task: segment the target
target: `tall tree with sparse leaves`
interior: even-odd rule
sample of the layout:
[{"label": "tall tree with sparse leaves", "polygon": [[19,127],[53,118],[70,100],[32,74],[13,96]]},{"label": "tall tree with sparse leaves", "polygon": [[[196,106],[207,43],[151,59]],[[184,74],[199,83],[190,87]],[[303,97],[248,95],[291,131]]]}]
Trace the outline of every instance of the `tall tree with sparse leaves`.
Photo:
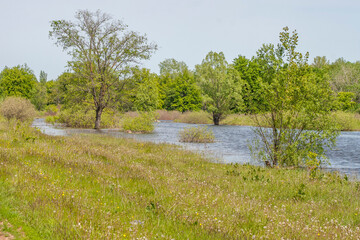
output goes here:
[{"label": "tall tree with sparse leaves", "polygon": [[78,76],[82,80],[77,82],[78,91],[83,92],[92,98],[93,103],[96,114],[95,119],[95,128],[99,130],[101,121],[101,115],[103,111],[112,102],[119,91],[121,91],[123,84],[121,80],[123,71],[133,64],[139,63],[140,60],[149,59],[153,52],[157,49],[157,45],[153,43],[148,43],[147,37],[132,31],[127,31],[127,25],[120,21],[113,20],[111,16],[100,11],[92,12],[85,10],[80,10],[75,15],[76,21],[57,20],[51,22],[51,29],[49,36],[56,40],[56,44],[66,50],[72,57],[72,61],[69,62],[69,66]]},{"label": "tall tree with sparse leaves", "polygon": [[[296,51],[298,43],[298,34],[294,30],[291,34],[286,26],[280,34],[280,42],[275,49],[273,44],[265,45],[257,52],[257,60],[260,65],[262,78],[261,85],[264,99],[267,99],[267,103],[268,111],[255,115],[254,120],[257,127],[254,130],[261,140],[259,145],[258,152],[267,166],[292,166],[305,165],[306,161],[315,158],[321,163],[325,158],[325,149],[334,145],[337,134],[335,126],[330,117],[330,111],[333,107],[334,102],[334,98],[327,78],[322,78],[312,70],[308,63],[308,52],[304,55]],[[258,104],[256,101],[252,104]]]}]

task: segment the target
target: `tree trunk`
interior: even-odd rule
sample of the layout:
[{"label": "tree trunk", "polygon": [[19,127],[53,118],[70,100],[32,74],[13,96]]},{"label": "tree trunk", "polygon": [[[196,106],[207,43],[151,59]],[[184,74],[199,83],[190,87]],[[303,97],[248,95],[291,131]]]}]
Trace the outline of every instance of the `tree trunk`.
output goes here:
[{"label": "tree trunk", "polygon": [[219,125],[220,120],[221,116],[221,114],[217,113],[213,113],[213,119],[214,125]]},{"label": "tree trunk", "polygon": [[96,109],[96,116],[95,125],[94,129],[100,129],[101,117],[103,109],[99,107]]}]

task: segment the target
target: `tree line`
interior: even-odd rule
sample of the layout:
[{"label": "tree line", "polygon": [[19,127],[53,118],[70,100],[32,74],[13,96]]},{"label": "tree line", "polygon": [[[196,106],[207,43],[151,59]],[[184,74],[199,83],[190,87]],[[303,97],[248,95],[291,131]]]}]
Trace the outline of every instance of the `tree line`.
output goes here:
[{"label": "tree line", "polygon": [[[256,56],[249,58],[240,55],[229,64],[226,60],[223,53],[209,52],[202,62],[191,69],[184,62],[173,59],[166,59],[159,64],[160,73],[158,74],[152,72],[148,69],[135,66],[122,71],[122,79],[118,80],[118,85],[108,103],[109,108],[119,111],[152,111],[157,109],[176,110],[181,112],[205,110],[212,113],[215,125],[228,113],[250,113],[265,112],[269,110],[269,101],[264,94],[264,84],[272,77],[270,73],[275,70],[268,69],[267,57],[263,53],[266,49],[266,44],[258,51]],[[94,108],[91,98],[85,90],[81,90],[83,80],[73,71],[66,71],[54,80],[48,80],[45,72],[41,71],[38,78],[29,67],[25,64],[9,68],[5,67],[0,74],[0,93],[2,98],[9,96],[20,96],[31,100],[37,110],[44,110],[50,106],[61,106],[66,109],[81,108],[85,111]],[[332,95],[335,100],[332,110],[360,111],[360,62],[350,62],[341,58],[331,63],[324,57],[316,57],[309,67],[310,71],[319,78],[325,79],[329,84],[333,92]]]}]

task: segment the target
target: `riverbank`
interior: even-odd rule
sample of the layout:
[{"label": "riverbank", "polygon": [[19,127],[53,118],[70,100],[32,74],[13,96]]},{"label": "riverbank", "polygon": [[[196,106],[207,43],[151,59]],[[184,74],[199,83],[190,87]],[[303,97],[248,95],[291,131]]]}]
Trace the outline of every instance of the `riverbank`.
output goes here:
[{"label": "riverbank", "polygon": [[232,165],[212,163],[197,154],[182,150],[172,145],[137,142],[132,140],[93,135],[66,137],[55,137],[47,136],[28,128],[9,129],[1,122],[0,130],[0,221],[9,223],[12,227],[4,229],[20,239],[22,235],[30,239],[155,239],[228,239],[263,238],[278,239],[282,238],[327,239],[349,239],[359,236],[360,212],[360,192],[359,182],[349,181],[335,174],[322,173],[312,180],[307,171],[298,169],[268,169],[247,165]]},{"label": "riverbank", "polygon": [[[158,110],[157,112],[160,120],[172,120],[176,122],[182,123],[199,124],[212,124],[211,114],[203,111],[197,112],[189,112],[181,113],[176,111],[172,111]],[[337,122],[337,128],[341,131],[360,131],[360,114],[348,112],[337,111],[332,113],[332,118]],[[230,114],[223,119],[220,123],[222,125],[248,126],[256,126],[253,115],[245,114]]]}]

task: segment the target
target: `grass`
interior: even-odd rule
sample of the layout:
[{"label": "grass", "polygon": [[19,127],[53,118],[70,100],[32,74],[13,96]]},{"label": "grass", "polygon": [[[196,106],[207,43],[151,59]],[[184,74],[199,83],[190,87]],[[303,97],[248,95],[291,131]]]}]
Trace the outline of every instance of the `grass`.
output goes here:
[{"label": "grass", "polygon": [[213,132],[206,127],[192,127],[190,128],[186,128],[180,131],[179,133],[180,137],[180,141],[183,142],[203,143],[212,143],[216,140],[215,139]]},{"label": "grass", "polygon": [[212,122],[211,114],[208,113],[203,111],[198,111],[200,112],[188,112],[182,113],[179,117],[174,120],[176,122],[186,123],[193,124],[211,124]]},{"label": "grass", "polygon": [[0,125],[0,222],[12,224],[5,231],[21,239],[257,239],[261,238],[276,239],[356,239],[360,234],[360,184],[356,181],[349,181],[336,174],[322,173],[315,178],[310,178],[308,171],[299,169],[266,169],[261,167],[246,165],[230,165],[213,163],[194,153],[182,150],[172,145],[137,142],[132,140],[89,135],[68,137],[50,137],[24,127],[15,130],[3,122]]},{"label": "grass", "polygon": [[223,121],[222,119],[221,124],[224,125],[232,125],[249,126],[255,126],[255,124],[253,120],[251,115],[241,114],[232,114],[227,116],[226,117]]}]

